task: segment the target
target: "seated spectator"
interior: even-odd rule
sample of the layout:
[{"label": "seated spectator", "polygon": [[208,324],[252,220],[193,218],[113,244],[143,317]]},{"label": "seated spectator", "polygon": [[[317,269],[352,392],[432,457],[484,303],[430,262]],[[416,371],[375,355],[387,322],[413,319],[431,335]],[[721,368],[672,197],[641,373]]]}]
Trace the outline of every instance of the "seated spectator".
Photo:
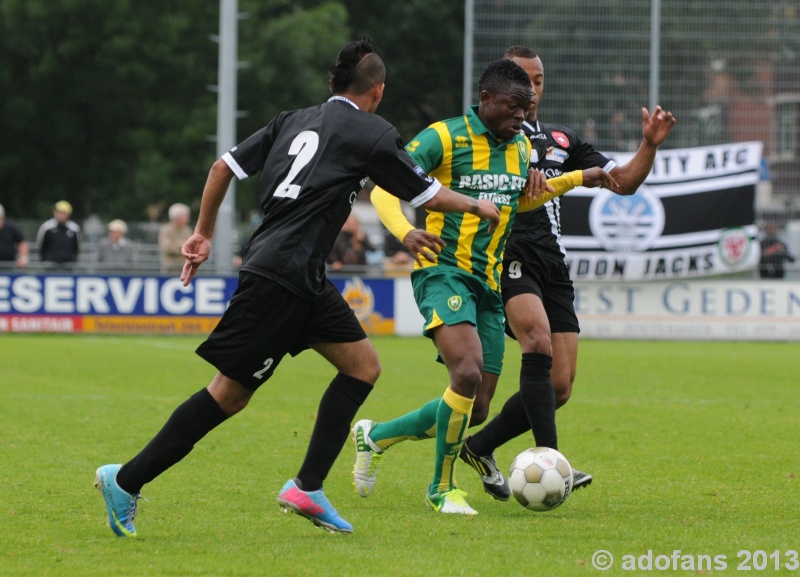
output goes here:
[{"label": "seated spectator", "polygon": [[414,260],[406,246],[387,230],[384,231],[384,268],[387,273],[400,272],[409,272],[413,270]]},{"label": "seated spectator", "polygon": [[[399,276],[408,274],[414,267],[414,259],[405,245],[392,234],[384,227],[384,269],[388,274],[397,273],[392,276]],[[407,203],[401,203],[401,208],[408,222],[413,225],[416,221],[416,215],[414,209],[410,207]]]},{"label": "seated spectator", "polygon": [[168,213],[169,221],[160,228],[158,239],[160,250],[161,274],[180,274],[186,260],[181,251],[183,245],[193,233],[192,229],[188,226],[191,212],[187,205],[180,203],[171,204]]},{"label": "seated spectator", "polygon": [[760,260],[759,270],[761,278],[770,279],[781,279],[785,277],[785,262],[791,263],[795,262],[795,258],[788,244],[779,234],[779,226],[775,223],[767,223],[764,236],[760,240],[761,255]]},{"label": "seated spectator", "polygon": [[134,244],[124,236],[128,233],[128,228],[125,222],[119,219],[116,219],[109,222],[107,226],[108,235],[98,241],[96,256],[96,260],[102,269],[111,269],[115,268],[124,269],[128,266],[136,262],[136,250]]},{"label": "seated spectator", "polygon": [[6,221],[4,207],[0,204],[0,270],[10,267],[13,262],[17,268],[24,268],[28,265],[29,253],[29,247],[21,230],[14,222]]},{"label": "seated spectator", "polygon": [[70,219],[73,209],[69,202],[63,200],[54,204],[54,217],[44,222],[39,229],[37,236],[37,242],[41,261],[60,266],[68,266],[77,261],[80,250],[80,227]]},{"label": "seated spectator", "polygon": [[356,214],[351,212],[337,237],[332,250],[327,260],[330,269],[334,271],[347,267],[367,264],[367,252],[375,250],[366,233],[361,226]]}]

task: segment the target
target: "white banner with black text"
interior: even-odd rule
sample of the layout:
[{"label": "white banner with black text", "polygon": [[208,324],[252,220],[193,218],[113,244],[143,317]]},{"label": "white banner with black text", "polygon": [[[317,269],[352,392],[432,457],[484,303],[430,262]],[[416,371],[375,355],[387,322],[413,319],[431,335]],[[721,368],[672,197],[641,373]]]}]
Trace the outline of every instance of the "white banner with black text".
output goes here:
[{"label": "white banner with black text", "polygon": [[[762,142],[746,142],[712,146],[658,151],[651,173],[635,195],[621,196],[604,189],[576,188],[561,198],[561,228],[571,275],[574,280],[662,280],[716,275],[756,269],[759,259],[758,230],[755,221],[755,193],[761,166]],[[605,153],[621,166],[632,157],[632,153]]]}]

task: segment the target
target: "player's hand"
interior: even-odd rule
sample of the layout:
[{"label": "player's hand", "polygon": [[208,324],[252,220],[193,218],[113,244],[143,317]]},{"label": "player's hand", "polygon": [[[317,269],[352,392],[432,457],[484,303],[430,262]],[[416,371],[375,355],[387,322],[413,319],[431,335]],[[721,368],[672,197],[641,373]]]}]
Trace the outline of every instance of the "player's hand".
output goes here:
[{"label": "player's hand", "polygon": [[533,168],[529,168],[528,173],[528,179],[526,183],[525,190],[526,196],[533,200],[537,200],[546,194],[555,192],[555,189],[551,186],[547,184],[547,176],[542,172]]},{"label": "player's hand", "polygon": [[211,239],[195,232],[182,246],[181,253],[187,260],[183,267],[180,278],[184,286],[188,286],[195,275],[200,265],[208,259],[211,251]]},{"label": "player's hand", "polygon": [[647,142],[653,146],[660,146],[667,137],[672,128],[676,124],[676,120],[671,112],[662,110],[661,106],[657,106],[651,116],[646,108],[642,108],[642,131],[643,137]]},{"label": "player's hand", "polygon": [[611,175],[599,167],[593,167],[582,171],[583,182],[583,186],[589,188],[597,187],[606,188],[614,192],[619,192],[619,185]]},{"label": "player's hand", "polygon": [[500,223],[500,212],[499,210],[493,201],[486,199],[477,200],[477,210],[473,213],[482,220],[490,220],[489,233],[493,232]]},{"label": "player's hand", "polygon": [[422,257],[431,262],[436,262],[436,258],[441,250],[447,244],[439,236],[420,229],[413,229],[407,234],[403,240],[403,244],[408,248],[418,265],[422,266]]}]

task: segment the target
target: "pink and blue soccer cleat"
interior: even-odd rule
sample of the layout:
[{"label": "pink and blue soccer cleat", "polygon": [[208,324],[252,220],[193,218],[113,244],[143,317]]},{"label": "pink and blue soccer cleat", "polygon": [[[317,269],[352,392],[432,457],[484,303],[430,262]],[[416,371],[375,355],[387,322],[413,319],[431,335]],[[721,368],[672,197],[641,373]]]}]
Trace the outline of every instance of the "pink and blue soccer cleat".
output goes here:
[{"label": "pink and blue soccer cleat", "polygon": [[277,501],[284,513],[293,512],[306,518],[319,527],[323,528],[332,533],[351,533],[353,529],[352,525],[342,518],[338,514],[326,497],[322,489],[314,491],[304,491],[298,488],[294,480],[290,479],[285,483],[280,492]]}]

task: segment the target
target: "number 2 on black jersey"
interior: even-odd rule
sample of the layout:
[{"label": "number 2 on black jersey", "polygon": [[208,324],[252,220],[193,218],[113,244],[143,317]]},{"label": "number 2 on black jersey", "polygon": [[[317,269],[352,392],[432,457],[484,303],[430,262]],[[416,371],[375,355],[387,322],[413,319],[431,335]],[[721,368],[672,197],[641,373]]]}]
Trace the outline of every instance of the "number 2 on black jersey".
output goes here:
[{"label": "number 2 on black jersey", "polygon": [[289,172],[285,179],[278,185],[274,193],[273,197],[282,197],[296,199],[302,187],[292,182],[298,174],[313,158],[318,148],[319,142],[319,137],[317,133],[313,131],[302,131],[295,137],[290,146],[288,154],[295,157]]}]

